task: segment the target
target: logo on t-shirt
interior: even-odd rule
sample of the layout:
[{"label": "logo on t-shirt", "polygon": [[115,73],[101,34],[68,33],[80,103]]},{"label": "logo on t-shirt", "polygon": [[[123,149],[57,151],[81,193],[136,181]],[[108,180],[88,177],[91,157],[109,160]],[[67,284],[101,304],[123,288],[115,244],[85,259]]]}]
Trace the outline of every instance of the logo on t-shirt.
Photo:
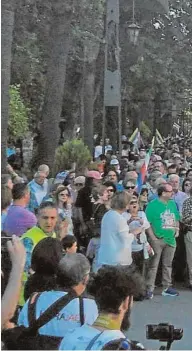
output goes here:
[{"label": "logo on t-shirt", "polygon": [[176,225],[175,216],[173,212],[172,214],[170,210],[167,210],[161,214],[162,225],[162,229],[175,229]]}]

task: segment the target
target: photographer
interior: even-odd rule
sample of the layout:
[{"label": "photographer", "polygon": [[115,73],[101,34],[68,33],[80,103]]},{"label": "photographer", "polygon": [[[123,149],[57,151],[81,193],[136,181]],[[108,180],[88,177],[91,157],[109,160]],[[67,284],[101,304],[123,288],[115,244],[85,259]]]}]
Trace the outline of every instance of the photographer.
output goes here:
[{"label": "photographer", "polygon": [[140,275],[136,273],[129,273],[125,267],[119,266],[105,266],[100,269],[93,279],[88,288],[89,292],[94,296],[100,313],[96,320],[92,326],[85,324],[81,327],[66,334],[60,345],[59,349],[62,350],[77,349],[84,350],[121,349],[143,349],[142,346],[134,342],[127,340],[122,330],[127,331],[130,325],[130,316],[133,300],[133,296],[142,290],[142,280]]}]

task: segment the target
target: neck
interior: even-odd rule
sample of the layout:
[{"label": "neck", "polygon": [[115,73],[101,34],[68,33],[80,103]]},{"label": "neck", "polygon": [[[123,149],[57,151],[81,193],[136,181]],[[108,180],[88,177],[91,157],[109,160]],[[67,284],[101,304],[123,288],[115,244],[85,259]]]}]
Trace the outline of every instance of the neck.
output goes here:
[{"label": "neck", "polygon": [[98,327],[100,329],[107,329],[116,330],[120,330],[123,318],[120,314],[107,313],[103,312],[101,313],[100,313],[96,320],[94,324],[94,326]]},{"label": "neck", "polygon": [[82,289],[82,284],[78,284],[80,285],[73,286],[72,288],[76,293],[78,296],[82,295],[82,294],[84,290],[84,286]]},{"label": "neck", "polygon": [[169,200],[166,199],[162,197],[160,197],[160,201],[167,204]]},{"label": "neck", "polygon": [[18,199],[20,200],[15,200],[13,201],[13,205],[17,206],[26,207],[26,205],[27,205],[25,200],[23,199]]},{"label": "neck", "polygon": [[114,210],[120,214],[124,213],[126,210],[126,209],[121,210],[119,209]]}]

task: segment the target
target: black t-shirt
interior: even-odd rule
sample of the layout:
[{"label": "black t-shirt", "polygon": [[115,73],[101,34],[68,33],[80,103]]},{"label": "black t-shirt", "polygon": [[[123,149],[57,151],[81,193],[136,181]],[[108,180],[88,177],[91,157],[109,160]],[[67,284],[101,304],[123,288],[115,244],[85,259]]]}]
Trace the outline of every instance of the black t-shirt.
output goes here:
[{"label": "black t-shirt", "polygon": [[77,207],[82,208],[82,212],[83,218],[85,222],[89,220],[92,216],[92,211],[93,211],[92,207],[93,207],[91,200],[91,188],[89,187],[83,187],[85,188],[80,189],[78,193],[77,198],[75,205]]},{"label": "black t-shirt", "polygon": [[94,204],[93,207],[93,215],[96,229],[100,231],[101,227],[101,222],[104,215],[108,210],[104,204]]}]

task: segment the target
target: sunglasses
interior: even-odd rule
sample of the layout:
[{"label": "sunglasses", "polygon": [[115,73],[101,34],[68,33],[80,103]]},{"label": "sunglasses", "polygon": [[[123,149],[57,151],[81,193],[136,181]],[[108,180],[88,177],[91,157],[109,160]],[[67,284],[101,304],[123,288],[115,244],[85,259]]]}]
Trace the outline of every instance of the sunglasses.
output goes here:
[{"label": "sunglasses", "polygon": [[69,194],[65,193],[61,193],[58,195],[63,196],[69,196]]},{"label": "sunglasses", "polygon": [[107,189],[107,192],[114,192],[114,189]]},{"label": "sunglasses", "polygon": [[135,186],[129,186],[125,187],[126,190],[133,189],[131,190],[135,189]]},{"label": "sunglasses", "polygon": [[83,186],[83,184],[81,183],[75,183],[75,186]]}]

